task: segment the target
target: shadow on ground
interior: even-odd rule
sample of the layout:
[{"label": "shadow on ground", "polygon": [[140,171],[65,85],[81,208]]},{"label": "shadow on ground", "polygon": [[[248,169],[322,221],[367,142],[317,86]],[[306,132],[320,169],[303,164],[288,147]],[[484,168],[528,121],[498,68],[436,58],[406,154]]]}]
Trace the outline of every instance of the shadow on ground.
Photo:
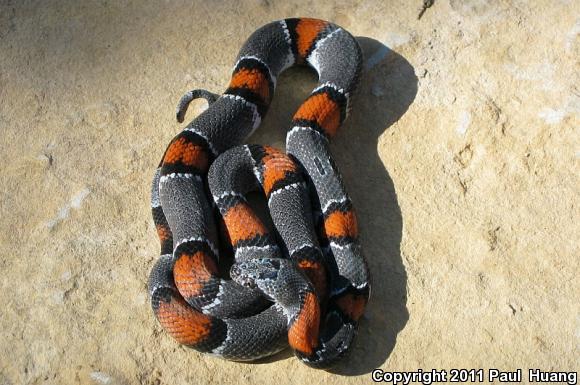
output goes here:
[{"label": "shadow on ground", "polygon": [[392,125],[402,117],[412,103],[417,92],[417,79],[413,68],[407,60],[378,41],[368,38],[358,37],[365,56],[365,68],[359,93],[343,136],[337,144],[341,148],[335,152],[338,164],[348,163],[350,169],[345,171],[345,182],[356,206],[361,232],[361,239],[372,274],[372,292],[366,315],[361,322],[358,336],[348,362],[339,365],[331,372],[344,375],[359,375],[368,373],[384,364],[395,346],[398,333],[404,328],[409,317],[407,309],[407,277],[400,250],[403,222],[394,184],[378,154],[378,140]]},{"label": "shadow on ground", "polygon": [[[400,251],[403,223],[394,185],[377,152],[379,137],[389,130],[392,125],[402,117],[412,103],[417,92],[417,79],[413,68],[407,60],[378,41],[364,37],[358,37],[365,56],[365,68],[357,96],[353,103],[352,113],[333,141],[332,151],[343,174],[346,186],[357,211],[362,243],[372,273],[372,294],[365,316],[361,322],[357,339],[349,357],[330,371],[341,375],[360,375],[368,373],[384,364],[395,346],[398,333],[404,328],[409,316],[406,305],[407,299],[407,277]],[[315,74],[307,68],[295,68],[282,75],[270,110],[262,126],[249,141],[283,147],[285,130],[294,113],[316,84]],[[262,362],[271,362],[288,357],[292,354],[286,351]]]}]

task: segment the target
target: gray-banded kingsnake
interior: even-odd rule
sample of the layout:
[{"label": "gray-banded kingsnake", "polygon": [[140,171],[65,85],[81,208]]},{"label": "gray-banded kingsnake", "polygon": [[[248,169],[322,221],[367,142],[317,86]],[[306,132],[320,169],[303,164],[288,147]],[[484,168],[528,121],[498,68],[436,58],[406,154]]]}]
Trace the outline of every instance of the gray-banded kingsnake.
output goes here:
[{"label": "gray-banded kingsnake", "polygon": [[[310,366],[327,368],[346,353],[351,345],[370,294],[369,271],[358,241],[357,221],[339,172],[331,156],[328,143],[347,116],[362,68],[362,53],[357,41],[349,32],[327,21],[305,18],[292,18],[269,23],[253,33],[239,52],[229,86],[222,96],[203,90],[189,91],[178,104],[177,118],[181,122],[190,101],[204,97],[210,105],[170,142],[155,173],[152,189],[153,217],[161,243],[161,256],[150,273],[149,290],[153,311],[163,328],[179,342],[200,351],[237,361],[253,360],[273,354],[290,345],[301,360]],[[319,84],[294,115],[286,140],[286,153],[267,146],[239,145],[258,127],[272,99],[278,75],[294,64],[308,65],[318,71]],[[267,199],[274,230],[268,230],[247,201],[247,193],[261,190]],[[219,223],[236,257],[228,276],[219,272],[220,236]]]}]

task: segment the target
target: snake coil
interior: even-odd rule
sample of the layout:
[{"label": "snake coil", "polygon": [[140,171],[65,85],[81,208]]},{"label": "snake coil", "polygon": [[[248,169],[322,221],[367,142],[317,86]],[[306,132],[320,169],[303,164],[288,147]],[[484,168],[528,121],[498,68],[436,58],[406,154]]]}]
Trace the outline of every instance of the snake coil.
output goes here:
[{"label": "snake coil", "polygon": [[[362,56],[358,43],[350,33],[327,21],[305,18],[292,18],[269,23],[253,33],[239,52],[229,86],[222,96],[203,90],[191,90],[180,100],[176,118],[182,122],[189,103],[196,98],[205,98],[210,106],[184,128],[169,144],[155,173],[152,188],[152,213],[161,243],[161,255],[149,275],[149,291],[154,314],[165,330],[180,343],[200,351],[237,361],[253,360],[273,354],[290,345],[301,360],[312,367],[327,368],[344,355],[351,345],[370,293],[369,271],[359,243],[356,216],[329,148],[329,142],[345,119],[361,72]],[[272,99],[278,75],[294,64],[313,67],[319,75],[319,84],[294,115],[286,140],[286,153],[267,146],[240,145],[259,125]],[[247,193],[260,190],[266,197],[274,228],[271,232],[247,202]],[[235,261],[228,274],[220,273],[220,241],[218,223],[234,253]]]}]

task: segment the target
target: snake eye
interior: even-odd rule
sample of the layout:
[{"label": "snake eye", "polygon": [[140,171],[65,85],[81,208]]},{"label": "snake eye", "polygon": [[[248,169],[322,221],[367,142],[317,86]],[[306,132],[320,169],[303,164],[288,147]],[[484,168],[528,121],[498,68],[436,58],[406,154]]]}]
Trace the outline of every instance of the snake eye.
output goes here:
[{"label": "snake eye", "polygon": [[258,274],[258,279],[265,280],[273,280],[277,279],[278,275],[278,271],[276,270],[267,270],[269,271],[262,272]]},{"label": "snake eye", "polygon": [[262,258],[261,263],[266,265],[270,268],[277,270],[280,269],[281,264],[279,259],[269,258],[267,259],[263,259]]}]

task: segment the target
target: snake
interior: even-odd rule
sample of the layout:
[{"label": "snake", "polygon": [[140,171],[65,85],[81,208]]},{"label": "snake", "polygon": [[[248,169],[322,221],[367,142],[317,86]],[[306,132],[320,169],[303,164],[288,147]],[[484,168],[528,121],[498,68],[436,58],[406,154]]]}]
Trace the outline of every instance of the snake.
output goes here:
[{"label": "snake", "polygon": [[[205,99],[209,105],[170,141],[154,174],[151,191],[152,216],[161,245],[161,252],[149,275],[148,289],[153,313],[163,329],[179,343],[198,351],[233,361],[254,361],[277,353],[290,346],[301,361],[314,368],[330,368],[350,351],[370,295],[370,272],[360,243],[356,215],[339,170],[331,154],[329,143],[350,112],[352,99],[360,80],[363,57],[359,43],[348,31],[329,21],[310,18],[289,18],[269,23],[259,28],[246,40],[238,54],[228,87],[221,96],[203,89],[190,90],[179,101],[176,117],[182,123],[188,106],[194,99]],[[269,146],[243,144],[260,124],[272,100],[278,76],[291,66],[309,66],[318,73],[318,85],[297,110],[287,131],[285,152]],[[257,192],[266,199],[271,225],[259,213],[248,196]]]}]

